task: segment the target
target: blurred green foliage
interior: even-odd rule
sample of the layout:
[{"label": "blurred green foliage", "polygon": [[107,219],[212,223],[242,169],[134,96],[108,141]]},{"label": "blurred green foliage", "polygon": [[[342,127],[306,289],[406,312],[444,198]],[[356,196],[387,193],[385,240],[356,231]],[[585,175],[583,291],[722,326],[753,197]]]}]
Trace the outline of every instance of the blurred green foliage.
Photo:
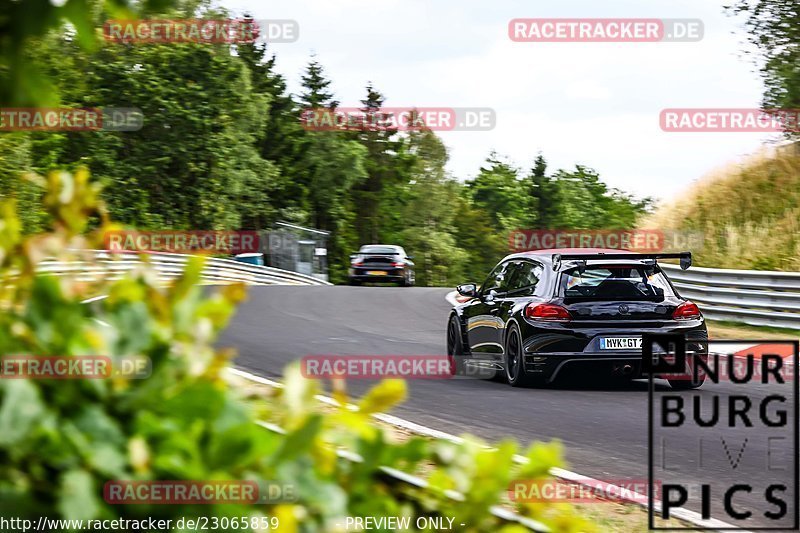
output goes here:
[{"label": "blurred green foliage", "polygon": [[[280,521],[280,531],[334,531],[346,516],[449,516],[468,524],[464,531],[520,531],[518,526],[505,526],[487,511],[500,502],[511,479],[546,478],[551,467],[563,465],[560,443],[536,444],[525,450],[506,440],[491,449],[479,440],[466,438],[464,445],[413,438],[401,439],[377,427],[369,415],[388,410],[406,396],[405,382],[387,379],[362,397],[355,411],[346,407],[348,400],[339,382],[334,392],[342,407],[323,409],[316,399],[320,382],[303,378],[295,365],[284,372],[284,388],[246,392],[247,384],[231,385],[224,374],[233,352],[213,347],[216,338],[246,294],[243,285],[230,285],[210,294],[197,286],[203,259],[193,260],[180,278],[165,288],[148,266],[116,281],[83,282],[80,273],[58,277],[35,272],[42,259],[89,260],[81,251],[96,246],[102,231],[113,227],[100,197],[100,189],[84,168],[74,174],[54,171],[45,178],[30,176],[41,187],[50,228],[44,233],[24,237],[13,199],[2,202],[0,224],[0,354],[59,356],[103,355],[111,358],[114,367],[126,356],[147,356],[153,365],[149,379],[133,379],[114,373],[107,379],[0,379],[0,515],[5,517],[85,519],[276,516]],[[246,480],[294,486],[297,501],[254,505],[109,505],[102,497],[105,482],[117,480]],[[555,533],[592,530],[563,504],[520,504],[519,511],[550,526]],[[431,486],[425,491],[392,483],[383,472],[383,466],[423,475]],[[336,457],[341,448],[358,454],[362,460],[353,462]],[[284,428],[284,432],[268,431],[255,423],[260,419]],[[530,461],[516,466],[512,456],[521,451]],[[459,490],[464,499],[454,501],[445,493]],[[107,298],[81,303],[100,294]]]}]

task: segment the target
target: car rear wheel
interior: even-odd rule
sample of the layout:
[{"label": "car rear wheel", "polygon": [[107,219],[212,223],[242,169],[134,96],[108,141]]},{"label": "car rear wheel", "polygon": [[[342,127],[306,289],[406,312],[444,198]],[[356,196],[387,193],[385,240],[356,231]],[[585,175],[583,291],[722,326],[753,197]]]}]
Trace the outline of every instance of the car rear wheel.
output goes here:
[{"label": "car rear wheel", "polygon": [[527,372],[524,364],[522,340],[517,325],[512,325],[507,336],[505,346],[505,372],[508,383],[514,387],[524,387],[536,384],[541,380],[536,379]]},{"label": "car rear wheel", "polygon": [[404,275],[403,279],[400,281],[399,285],[403,287],[410,287],[414,285],[414,277],[412,272],[408,270]]}]

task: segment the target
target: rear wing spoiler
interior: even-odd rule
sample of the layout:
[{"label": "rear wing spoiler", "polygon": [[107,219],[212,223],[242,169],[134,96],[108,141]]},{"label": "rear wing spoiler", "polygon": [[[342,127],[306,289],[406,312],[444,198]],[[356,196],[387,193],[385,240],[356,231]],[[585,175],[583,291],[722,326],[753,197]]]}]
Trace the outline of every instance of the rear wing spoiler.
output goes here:
[{"label": "rear wing spoiler", "polygon": [[679,259],[681,269],[686,270],[692,265],[692,255],[689,251],[677,253],[658,253],[650,254],[646,253],[642,254],[636,253],[601,253],[569,254],[552,254],[552,266],[554,271],[559,270],[563,261],[577,261],[578,265],[581,270],[585,269],[587,261],[610,260],[630,260],[634,261],[649,260],[655,264],[658,259]]}]

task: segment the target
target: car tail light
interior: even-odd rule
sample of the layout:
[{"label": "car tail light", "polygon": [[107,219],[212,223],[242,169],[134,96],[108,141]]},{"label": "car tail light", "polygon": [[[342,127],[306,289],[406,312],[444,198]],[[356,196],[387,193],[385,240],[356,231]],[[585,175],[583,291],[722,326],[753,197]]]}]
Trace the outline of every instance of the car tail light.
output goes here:
[{"label": "car tail light", "polygon": [[525,309],[525,317],[537,320],[562,321],[567,321],[571,320],[571,315],[567,309],[559,305],[546,303],[542,304],[535,304],[531,303]]},{"label": "car tail light", "polygon": [[399,262],[393,262],[392,265],[394,267],[402,267],[403,265],[403,263]]},{"label": "car tail light", "polygon": [[686,301],[678,306],[675,310],[673,314],[673,319],[682,320],[700,318],[701,314],[697,305],[690,301]]},{"label": "car tail light", "polygon": [[363,263],[363,260],[359,258],[360,259],[354,259],[351,264],[355,266],[360,265]]}]

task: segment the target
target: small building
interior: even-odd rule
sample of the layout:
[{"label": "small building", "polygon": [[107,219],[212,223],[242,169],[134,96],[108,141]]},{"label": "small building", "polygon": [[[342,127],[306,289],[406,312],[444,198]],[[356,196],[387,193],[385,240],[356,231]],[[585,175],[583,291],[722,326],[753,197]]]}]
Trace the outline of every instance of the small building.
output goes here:
[{"label": "small building", "polygon": [[261,245],[267,265],[276,268],[292,271],[311,276],[327,281],[328,277],[327,244],[330,232],[300,226],[284,222],[276,222],[273,230],[267,231]]}]

